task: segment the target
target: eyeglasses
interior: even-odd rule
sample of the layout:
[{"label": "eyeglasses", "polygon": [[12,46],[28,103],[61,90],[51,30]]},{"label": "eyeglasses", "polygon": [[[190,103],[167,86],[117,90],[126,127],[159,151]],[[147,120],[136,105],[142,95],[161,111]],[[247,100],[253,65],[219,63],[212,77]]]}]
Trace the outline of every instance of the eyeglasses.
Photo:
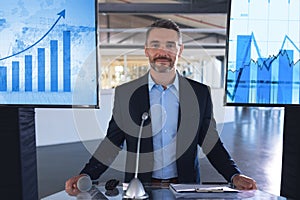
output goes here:
[{"label": "eyeglasses", "polygon": [[157,41],[150,41],[150,43],[148,47],[149,48],[158,49],[162,49],[164,48],[171,51],[177,50],[177,48],[181,45],[177,43],[179,42],[169,41],[164,43]]}]

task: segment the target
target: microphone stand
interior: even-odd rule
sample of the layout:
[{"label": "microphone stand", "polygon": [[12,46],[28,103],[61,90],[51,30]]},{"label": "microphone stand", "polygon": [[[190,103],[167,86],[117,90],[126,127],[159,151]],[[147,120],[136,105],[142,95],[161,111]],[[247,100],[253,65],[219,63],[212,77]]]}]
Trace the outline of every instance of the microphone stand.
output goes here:
[{"label": "microphone stand", "polygon": [[123,198],[130,199],[147,199],[149,196],[145,191],[143,186],[141,182],[138,178],[138,169],[139,163],[140,145],[141,137],[143,125],[145,120],[147,120],[149,116],[147,112],[144,112],[142,116],[142,120],[139,131],[137,146],[136,164],[135,171],[135,175],[133,179],[130,182],[127,188],[127,190],[123,197]]}]

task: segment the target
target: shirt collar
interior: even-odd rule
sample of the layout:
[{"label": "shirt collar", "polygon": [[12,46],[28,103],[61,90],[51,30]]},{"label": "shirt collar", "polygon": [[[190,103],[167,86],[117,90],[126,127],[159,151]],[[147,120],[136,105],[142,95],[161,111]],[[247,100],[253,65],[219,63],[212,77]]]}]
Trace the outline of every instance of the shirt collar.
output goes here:
[{"label": "shirt collar", "polygon": [[[178,74],[176,71],[174,82],[168,85],[167,88],[168,88],[173,85],[174,85],[174,86],[178,93],[179,91],[179,85]],[[149,93],[155,84],[156,86],[156,84],[152,78],[149,72],[148,75],[148,85]]]}]

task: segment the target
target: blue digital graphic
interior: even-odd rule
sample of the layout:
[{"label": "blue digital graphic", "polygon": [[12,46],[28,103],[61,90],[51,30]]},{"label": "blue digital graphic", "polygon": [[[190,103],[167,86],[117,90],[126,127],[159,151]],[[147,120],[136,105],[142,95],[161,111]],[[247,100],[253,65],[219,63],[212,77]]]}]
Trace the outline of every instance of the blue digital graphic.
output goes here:
[{"label": "blue digital graphic", "polygon": [[9,2],[0,0],[0,104],[5,105],[29,105],[58,107],[65,106],[87,106],[98,107],[96,48],[96,15],[95,0],[22,0]]},{"label": "blue digital graphic", "polygon": [[299,1],[291,0],[232,0],[229,23],[229,35],[227,57],[226,100],[226,104],[242,104],[275,105],[300,104],[300,68],[299,63],[300,47],[300,5]]}]

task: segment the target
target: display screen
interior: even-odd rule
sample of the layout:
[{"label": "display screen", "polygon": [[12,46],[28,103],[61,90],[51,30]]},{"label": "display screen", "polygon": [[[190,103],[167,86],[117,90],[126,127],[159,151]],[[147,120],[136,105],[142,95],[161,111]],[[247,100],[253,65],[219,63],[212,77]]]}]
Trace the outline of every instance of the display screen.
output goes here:
[{"label": "display screen", "polygon": [[243,105],[276,106],[291,105],[300,103],[300,68],[299,64],[300,46],[300,1],[290,0],[231,0],[229,4],[228,20],[227,61],[226,92],[225,99],[226,105]]},{"label": "display screen", "polygon": [[98,107],[98,86],[96,42],[96,4],[95,0],[22,0],[14,1],[0,0],[0,105],[34,106],[65,107]]}]

